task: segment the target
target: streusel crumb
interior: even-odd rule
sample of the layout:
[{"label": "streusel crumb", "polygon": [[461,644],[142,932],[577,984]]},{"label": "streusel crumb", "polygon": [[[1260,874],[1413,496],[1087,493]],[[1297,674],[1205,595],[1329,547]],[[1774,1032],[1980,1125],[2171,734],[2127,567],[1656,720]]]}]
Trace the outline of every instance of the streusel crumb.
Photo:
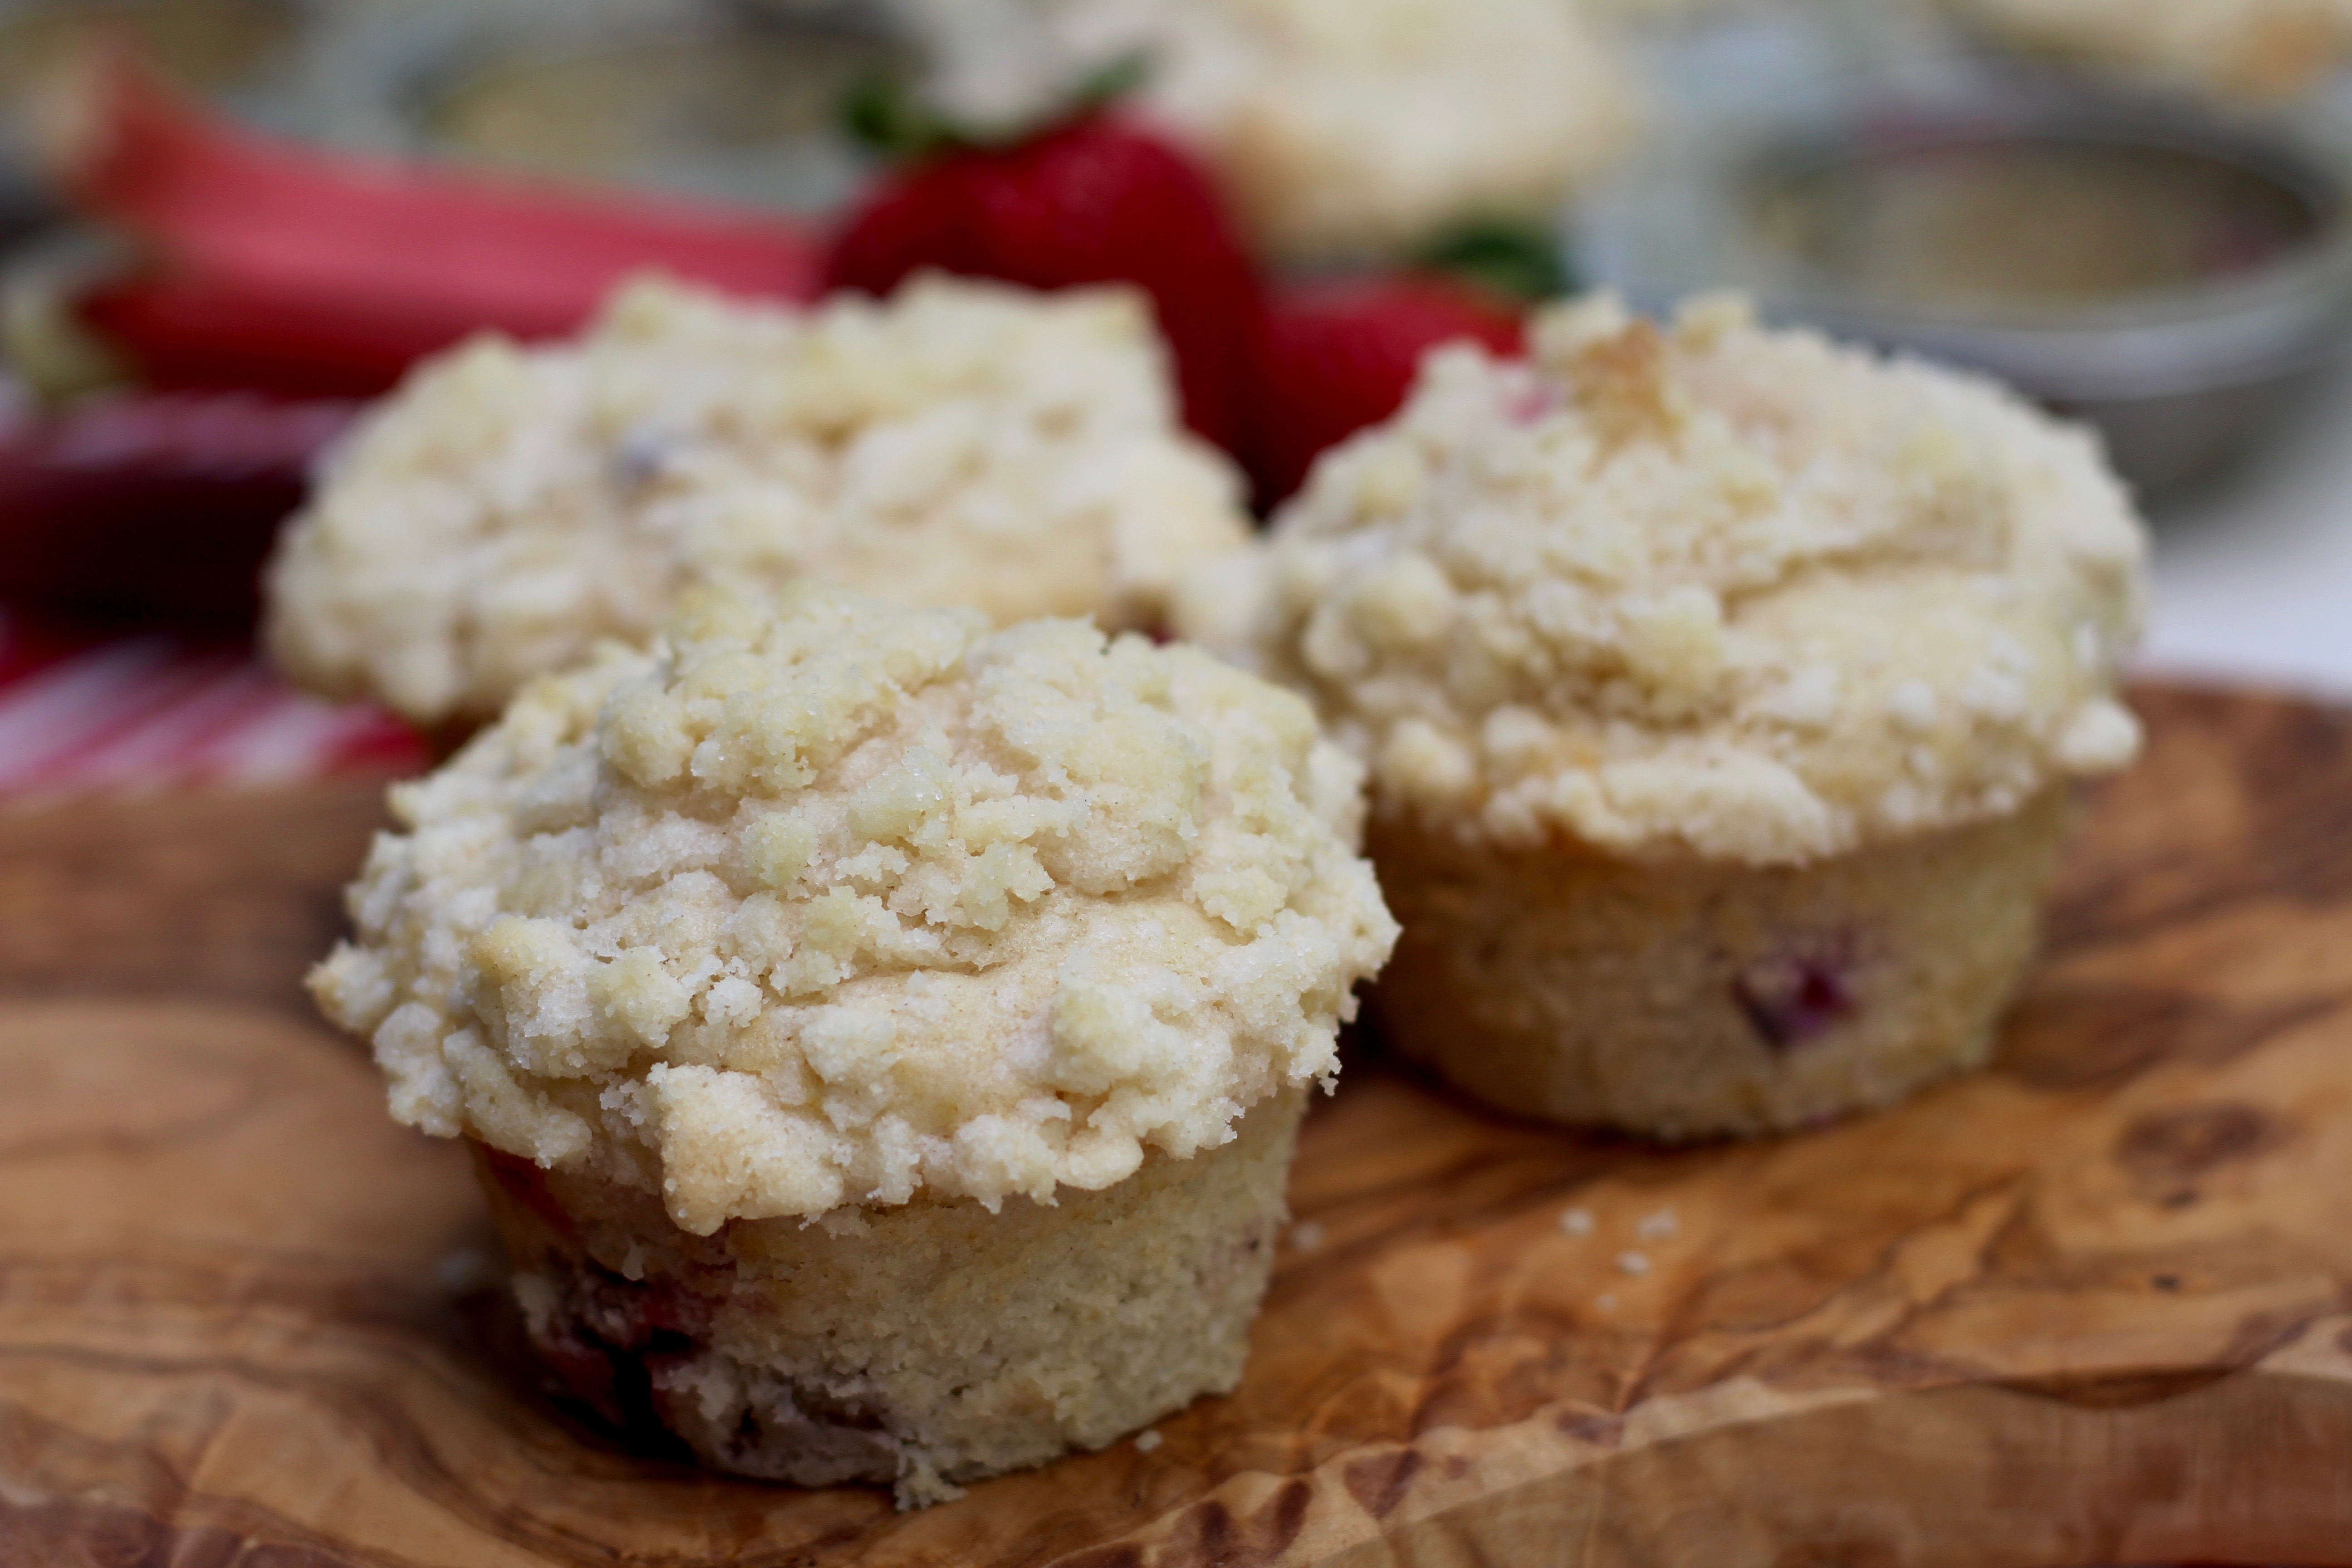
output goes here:
[{"label": "streusel crumb", "polygon": [[2139,622],[2145,535],[2091,438],[1972,376],[1756,326],[1737,301],[1703,300],[1662,329],[1602,297],[1550,310],[1535,324],[1528,361],[1499,361],[1465,346],[1438,352],[1400,416],[1326,456],[1261,552],[1201,568],[1181,595],[1179,628],[1312,697],[1336,735],[1370,763],[1376,808],[1503,847],[1579,842],[1612,855],[1681,855],[1780,865],[2016,811],[2053,781],[2119,768],[2136,752],[2138,729],[2114,696],[2117,661]]},{"label": "streusel crumb", "polygon": [[535,682],[445,769],[393,793],[401,832],[380,836],[349,901],[357,933],[314,973],[313,992],[338,1024],[372,1037],[401,1121],[659,1194],[678,1226],[703,1235],[728,1220],[906,1204],[919,1193],[986,1202],[1119,1183],[1154,1149],[1180,1158],[1224,1142],[1249,1106],[1337,1071],[1334,1033],[1396,935],[1368,865],[1356,854],[1360,768],[1318,735],[1307,704],[1202,653],[1060,620],[992,633],[975,611],[898,609],[840,591],[801,585],[773,603],[705,596],[646,652],[607,645],[589,666]]}]

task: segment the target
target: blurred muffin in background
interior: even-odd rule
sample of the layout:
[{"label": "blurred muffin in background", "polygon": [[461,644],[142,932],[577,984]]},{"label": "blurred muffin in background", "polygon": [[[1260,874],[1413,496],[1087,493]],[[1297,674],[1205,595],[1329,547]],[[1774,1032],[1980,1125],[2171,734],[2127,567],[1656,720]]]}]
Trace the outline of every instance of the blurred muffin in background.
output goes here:
[{"label": "blurred muffin in background", "polygon": [[943,93],[953,106],[1033,96],[1105,63],[1141,56],[1150,68],[1133,102],[1139,112],[1197,149],[1214,166],[1258,242],[1291,261],[1376,255],[1410,247],[1461,225],[1497,219],[1548,219],[1568,191],[1611,160],[1629,132],[1628,68],[1568,0],[1026,0],[1026,5],[968,6],[950,0],[901,0],[945,56]]},{"label": "blurred muffin in background", "polygon": [[1111,289],[1034,294],[998,285],[921,279],[886,302],[847,296],[804,313],[650,281],[625,287],[577,340],[539,347],[484,337],[424,364],[372,415],[331,461],[314,501],[289,527],[267,573],[267,646],[291,677],[323,694],[372,697],[425,726],[481,722],[529,679],[578,660],[602,638],[648,636],[692,584],[734,584],[752,593],[811,576],[917,605],[973,605],[1002,625],[1040,616],[1092,616],[1108,630],[1155,626],[1181,566],[1245,539],[1239,477],[1221,456],[1178,428],[1164,354],[1140,296]]},{"label": "blurred muffin in background", "polygon": [[1204,566],[1179,596],[1178,629],[1302,691],[1371,772],[1370,853],[1404,933],[1376,998],[1394,1046],[1504,1110],[1674,1138],[1765,1131],[1892,1100],[1937,1076],[1979,1063],[2035,944],[2039,902],[2069,818],[2072,783],[2126,764],[2139,737],[2114,687],[2143,595],[2143,531],[2093,441],[1979,378],[1756,326],[1737,300],[1708,300],[1660,327],[1601,297],[1538,317],[1524,362],[1456,345],[1433,353],[1402,412],[1328,453],[1257,552]]},{"label": "blurred muffin in background", "polygon": [[2273,100],[2302,93],[2341,68],[2352,48],[2352,0],[1945,0],[1959,21],[1998,44],[2069,63],[2184,85],[2230,97]]},{"label": "blurred muffin in background", "polygon": [[1727,4],[1729,0],[1579,0],[1584,9],[1594,15],[1615,21],[1643,24],[1680,19],[1714,11]]}]

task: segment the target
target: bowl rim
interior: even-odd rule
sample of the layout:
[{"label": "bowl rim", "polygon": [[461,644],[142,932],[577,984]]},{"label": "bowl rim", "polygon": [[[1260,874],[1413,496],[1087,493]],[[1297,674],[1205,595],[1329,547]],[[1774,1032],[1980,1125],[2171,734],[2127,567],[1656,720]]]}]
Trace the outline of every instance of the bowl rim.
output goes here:
[{"label": "bowl rim", "polygon": [[[1563,215],[1563,237],[1595,285],[1613,288],[1643,310],[1665,310],[1690,294],[1727,290],[1748,293],[1764,316],[1810,322],[1834,332],[1977,364],[2055,397],[2141,397],[2263,381],[2333,359],[2352,324],[2352,122],[2315,104],[2244,112],[2139,86],[2064,87],[1947,54],[1927,54],[1864,69],[1821,71],[1758,102],[1730,108],[1657,138],[1650,153]],[[1796,153],[1856,146],[1904,121],[1920,140],[1998,136],[2008,126],[2021,139],[2108,142],[2205,153],[2298,191],[2319,219],[2314,238],[2240,274],[2087,305],[1939,306],[1873,295],[1766,252],[1744,216],[1757,173]]]}]

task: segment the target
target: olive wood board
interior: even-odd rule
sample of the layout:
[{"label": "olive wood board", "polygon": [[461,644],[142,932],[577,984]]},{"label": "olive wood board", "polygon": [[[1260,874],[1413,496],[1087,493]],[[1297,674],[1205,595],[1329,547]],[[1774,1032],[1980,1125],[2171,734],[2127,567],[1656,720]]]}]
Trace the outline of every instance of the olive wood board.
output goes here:
[{"label": "olive wood board", "polygon": [[2153,737],[2143,764],[2096,792],[2053,905],[2049,956],[2007,1025],[1995,1068],[1886,1114],[1779,1141],[1671,1152],[1486,1116],[1389,1067],[1365,1040],[1303,1135],[1286,1240],[1242,1389],[1164,1419],[1148,1453],[1128,1440],[904,1514],[877,1488],[811,1492],[716,1478],[626,1447],[542,1394],[520,1362],[464,1158],[388,1122],[365,1055],[313,1020],[296,982],[339,926],[335,892],[379,818],[380,780],[280,792],[70,804],[0,812],[0,1564],[479,1565],[543,1563],[934,1564],[1142,1568],[1149,1564],[1967,1565],[2219,1561],[2352,1564],[2352,712],[2254,696],[2160,687],[2136,694]]}]

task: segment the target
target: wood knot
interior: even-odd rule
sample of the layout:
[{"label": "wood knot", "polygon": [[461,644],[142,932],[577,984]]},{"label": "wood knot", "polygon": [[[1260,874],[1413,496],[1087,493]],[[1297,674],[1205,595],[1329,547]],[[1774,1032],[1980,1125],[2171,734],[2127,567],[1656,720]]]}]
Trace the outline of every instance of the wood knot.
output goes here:
[{"label": "wood knot", "polygon": [[1997,1381],[1995,1387],[2078,1408],[2098,1410],[2128,1409],[2168,1401],[2201,1391],[2231,1375],[2242,1361],[2233,1356],[2228,1365],[2129,1373],[2063,1373]]},{"label": "wood knot", "polygon": [[2285,1130],[2267,1112],[2245,1103],[2230,1101],[2190,1106],[2147,1113],[2133,1121],[2119,1136],[2113,1158],[2143,1188],[2162,1198],[2173,1195],[2189,1184],[2224,1165],[2250,1160],[2285,1142]]},{"label": "wood knot", "polygon": [[1423,1455],[1409,1447],[1391,1454],[1376,1455],[1349,1462],[1342,1470],[1346,1487],[1360,1506],[1376,1520],[1385,1520],[1402,1501],[1410,1484],[1423,1464]]},{"label": "wood knot", "polygon": [[1237,1518],[1223,1500],[1213,1497],[1192,1506],[1180,1516],[1158,1559],[1164,1568],[1260,1568],[1276,1562],[1301,1532],[1313,1498],[1313,1488],[1303,1479],[1294,1478],[1286,1481],[1248,1515]]},{"label": "wood knot", "polygon": [[1054,1560],[1053,1568],[1144,1568],[1144,1555],[1141,1548],[1130,1542],[1083,1550],[1074,1554]]},{"label": "wood knot", "polygon": [[1583,1412],[1564,1413],[1556,1422],[1559,1431],[1572,1439],[1603,1447],[1615,1447],[1622,1438],[1623,1416],[1616,1415]]},{"label": "wood knot", "polygon": [[1784,1548],[1771,1559],[1772,1568],[1893,1568],[1908,1555],[1889,1541],[1850,1533],[1823,1540],[1795,1543]]}]

